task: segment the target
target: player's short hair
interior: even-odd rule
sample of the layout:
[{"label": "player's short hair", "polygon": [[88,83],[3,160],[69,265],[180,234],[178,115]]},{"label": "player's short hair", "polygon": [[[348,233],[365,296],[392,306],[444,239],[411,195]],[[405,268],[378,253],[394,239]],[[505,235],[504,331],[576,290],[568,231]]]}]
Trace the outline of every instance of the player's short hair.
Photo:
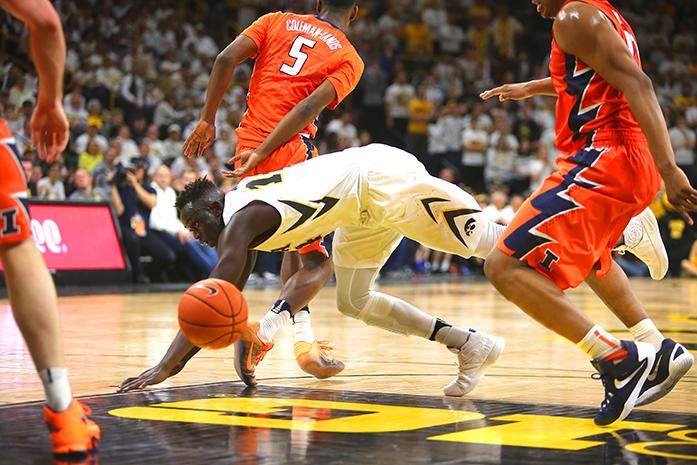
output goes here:
[{"label": "player's short hair", "polygon": [[357,0],[323,0],[323,2],[326,6],[330,8],[334,8],[343,10],[347,10],[353,8],[357,4]]},{"label": "player's short hair", "polygon": [[180,193],[175,202],[175,207],[180,210],[187,204],[194,201],[207,194],[215,190],[216,190],[216,185],[204,176],[193,181],[185,186],[184,191]]}]

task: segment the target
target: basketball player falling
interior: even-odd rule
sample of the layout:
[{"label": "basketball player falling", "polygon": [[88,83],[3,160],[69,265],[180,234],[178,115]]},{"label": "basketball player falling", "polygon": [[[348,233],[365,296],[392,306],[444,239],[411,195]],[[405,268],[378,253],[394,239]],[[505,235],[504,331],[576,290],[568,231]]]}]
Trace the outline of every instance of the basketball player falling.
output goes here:
[{"label": "basketball player falling", "polygon": [[[16,322],[24,337],[44,387],[46,398],[44,414],[55,454],[85,454],[95,448],[100,437],[99,427],[86,417],[91,411],[72,397],[64,361],[55,288],[42,257],[32,240],[29,216],[20,199],[26,197],[27,185],[15,141],[4,120],[0,121],[0,258],[4,266],[10,301]],[[40,158],[50,163],[57,159],[68,143],[68,123],[62,107],[62,90],[65,53],[65,42],[59,17],[48,0],[0,0],[0,4],[11,14],[28,25],[30,37],[30,48],[39,78],[37,105],[31,119],[31,136]]]},{"label": "basketball player falling", "polygon": [[[229,87],[235,66],[250,57],[256,60],[249,87],[248,108],[236,132],[238,139],[234,160],[238,165],[233,174],[239,178],[266,173],[299,163],[317,155],[312,140],[317,130],[314,121],[324,108],[334,109],[358,84],[364,68],[362,60],[343,32],[357,16],[358,8],[354,0],[321,0],[316,3],[319,16],[278,13],[266,14],[240,34],[216,59],[210,78],[206,99],[199,124],[184,145],[185,156],[200,156],[215,138],[215,115],[225,92]],[[235,367],[241,379],[248,385],[255,385],[255,366],[273,346],[272,337],[280,327],[293,322],[296,342],[294,347],[297,364],[306,372],[320,378],[333,376],[344,369],[344,363],[334,359],[326,343],[315,340],[310,324],[308,302],[320,291],[332,273],[331,262],[320,238],[295,252],[284,253],[281,271],[282,290],[278,299],[260,322],[250,321],[242,338],[236,345]],[[287,114],[286,124],[277,126]],[[252,259],[248,264],[252,269],[255,263]]]},{"label": "basketball player falling", "polygon": [[[521,208],[485,264],[485,273],[501,293],[542,324],[575,343],[590,356],[605,388],[605,396],[595,420],[597,425],[608,425],[625,418],[634,406],[654,401],[666,394],[691,367],[694,357],[681,345],[661,335],[630,288],[625,274],[611,258],[611,249],[632,217],[643,210],[654,198],[663,179],[669,201],[692,225],[688,213],[697,209],[697,194],[675,162],[664,120],[650,80],[642,70],[635,36],[624,18],[606,0],[532,0],[543,17],[554,18],[549,79],[507,85],[482,93],[483,99],[498,96],[501,101],[527,98],[537,94],[557,96],[556,112],[557,146],[566,154],[558,159],[557,169]],[[565,289],[578,286],[584,280],[629,329],[639,342],[620,341],[589,320],[564,294]]]},{"label": "basketball player falling", "polygon": [[[225,195],[210,182],[199,180],[187,186],[177,203],[184,223],[201,242],[217,246],[220,253],[219,261],[211,276],[229,281],[242,289],[250,269],[247,265],[252,250],[295,250],[338,228],[334,237],[333,258],[337,282],[337,306],[342,313],[374,326],[402,334],[415,335],[440,342],[458,355],[459,375],[443,390],[447,396],[463,396],[472,390],[487,367],[495,361],[503,350],[504,340],[473,330],[462,330],[429,315],[400,299],[374,291],[373,285],[380,269],[404,235],[435,249],[464,256],[487,257],[505,228],[483,220],[476,201],[456,186],[428,175],[424,167],[410,154],[386,145],[375,144],[324,156],[270,174],[244,179],[237,188]],[[194,347],[184,338],[179,336],[170,347],[160,364],[182,369]],[[121,390],[143,387],[148,379],[141,376],[124,381]]]},{"label": "basketball player falling", "polygon": [[[458,375],[445,389],[446,394],[460,396],[469,392],[475,387],[485,368],[496,360],[504,348],[504,340],[473,329],[460,329],[428,314],[400,299],[372,290],[380,269],[405,235],[430,247],[463,256],[486,256],[503,230],[503,226],[482,221],[477,201],[456,186],[428,175],[424,167],[410,154],[389,146],[374,144],[319,157],[270,174],[246,178],[232,191],[225,195],[210,181],[200,179],[188,185],[176,202],[183,222],[201,242],[217,247],[220,259],[210,276],[231,282],[242,290],[250,270],[249,262],[256,250],[298,250],[335,230],[332,253],[337,283],[337,306],[341,313],[389,331],[426,338],[441,343],[457,355],[459,363]],[[195,347],[182,336],[178,336],[163,358],[161,364],[181,369]],[[142,387],[143,380],[138,378],[125,381],[122,390]]]}]

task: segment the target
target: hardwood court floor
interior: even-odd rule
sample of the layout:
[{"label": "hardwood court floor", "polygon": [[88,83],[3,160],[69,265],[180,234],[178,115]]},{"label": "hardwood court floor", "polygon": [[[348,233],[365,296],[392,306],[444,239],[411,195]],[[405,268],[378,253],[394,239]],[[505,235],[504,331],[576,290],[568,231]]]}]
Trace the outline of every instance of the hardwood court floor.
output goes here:
[{"label": "hardwood court floor", "polygon": [[[506,350],[474,392],[461,402],[443,398],[441,389],[456,373],[455,356],[435,342],[388,333],[340,315],[334,307],[334,288],[325,288],[312,305],[313,326],[317,337],[330,339],[337,357],[345,361],[347,370],[331,380],[312,380],[295,365],[291,329],[286,327],[256,373],[262,394],[266,390],[265,398],[291,393],[291,397],[317,399],[318,405],[292,401],[293,406],[321,410],[324,401],[357,401],[432,408],[434,403],[459,412],[459,405],[473,405],[487,416],[487,408],[516,415],[523,411],[537,414],[591,417],[602,396],[601,384],[590,377],[593,370],[583,353],[571,344],[544,329],[498,295],[488,282],[426,284],[415,281],[400,285],[381,286],[381,290],[407,300],[430,313],[462,327],[473,327],[507,337]],[[74,392],[82,397],[115,393],[115,385],[157,363],[176,332],[176,310],[179,294],[162,294],[65,297],[60,299],[66,354]],[[149,395],[96,397],[95,402],[117,402],[107,408],[150,405],[154,402],[185,401],[206,397],[206,385],[192,391],[168,388],[231,381],[235,384],[211,385],[209,391],[222,390],[234,396],[244,396],[232,366],[232,349],[200,352],[180,374],[157,387]],[[697,280],[635,281],[632,285],[662,331],[687,346],[694,354],[697,349]],[[17,404],[41,400],[42,392],[31,363],[6,301],[1,301],[0,312],[0,413],[11,411]],[[638,410],[627,420],[674,424],[650,431],[662,431],[682,425],[697,428],[697,372],[694,368],[668,397]],[[569,294],[594,320],[621,337],[630,337],[620,323],[586,287]],[[277,289],[247,291],[251,315],[258,318],[277,297]],[[697,456],[697,431],[693,429],[681,436],[687,448],[671,455],[670,463]],[[0,431],[8,431],[10,416],[0,414]],[[511,463],[541,463],[531,456],[524,460],[517,456]],[[105,430],[106,437],[122,436],[116,425],[112,431]],[[549,459],[539,445],[535,457]],[[552,423],[557,430],[579,426]],[[141,412],[129,418],[148,418],[149,412]],[[665,441],[665,434],[658,438],[650,436],[649,441]],[[24,463],[14,455],[11,464]],[[271,408],[262,399],[262,411]],[[212,410],[231,410],[216,405]],[[555,459],[569,461],[568,457],[555,456]],[[503,459],[487,463],[510,463]],[[449,463],[447,454],[440,459]]]}]

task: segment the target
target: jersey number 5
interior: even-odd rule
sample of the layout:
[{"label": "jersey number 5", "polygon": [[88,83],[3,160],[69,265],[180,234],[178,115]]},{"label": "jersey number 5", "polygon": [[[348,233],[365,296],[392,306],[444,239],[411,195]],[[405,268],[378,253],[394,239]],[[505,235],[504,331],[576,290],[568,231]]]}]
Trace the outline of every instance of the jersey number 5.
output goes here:
[{"label": "jersey number 5", "polygon": [[280,71],[291,76],[295,76],[299,74],[307,60],[309,55],[302,51],[302,47],[314,48],[317,42],[302,36],[298,36],[294,41],[288,54],[290,57],[295,59],[295,61],[292,65],[284,64],[281,66]]}]

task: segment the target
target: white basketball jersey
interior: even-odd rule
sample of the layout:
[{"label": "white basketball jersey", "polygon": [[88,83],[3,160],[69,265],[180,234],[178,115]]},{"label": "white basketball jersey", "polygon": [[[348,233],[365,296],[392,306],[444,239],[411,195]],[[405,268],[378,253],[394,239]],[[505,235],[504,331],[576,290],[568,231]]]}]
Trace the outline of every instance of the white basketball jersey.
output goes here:
[{"label": "white basketball jersey", "polygon": [[224,225],[228,224],[233,215],[253,201],[261,201],[275,207],[281,217],[281,225],[270,238],[256,248],[257,250],[272,251],[296,250],[310,244],[342,226],[360,225],[360,202],[359,195],[361,172],[361,164],[365,164],[371,156],[380,156],[368,146],[360,149],[350,149],[343,152],[321,156],[297,165],[267,174],[246,178],[233,190],[226,195],[223,216]]}]

